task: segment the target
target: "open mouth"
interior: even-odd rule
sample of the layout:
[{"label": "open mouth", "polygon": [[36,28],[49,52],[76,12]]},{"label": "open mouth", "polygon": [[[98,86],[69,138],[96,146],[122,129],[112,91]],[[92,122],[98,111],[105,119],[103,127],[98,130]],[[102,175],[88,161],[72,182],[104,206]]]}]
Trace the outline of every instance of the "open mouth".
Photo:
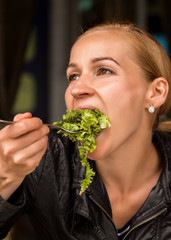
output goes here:
[{"label": "open mouth", "polygon": [[78,110],[86,110],[84,109],[93,110],[91,111],[99,110],[97,107],[90,105],[82,105],[84,106],[80,106],[74,109],[77,111]]}]

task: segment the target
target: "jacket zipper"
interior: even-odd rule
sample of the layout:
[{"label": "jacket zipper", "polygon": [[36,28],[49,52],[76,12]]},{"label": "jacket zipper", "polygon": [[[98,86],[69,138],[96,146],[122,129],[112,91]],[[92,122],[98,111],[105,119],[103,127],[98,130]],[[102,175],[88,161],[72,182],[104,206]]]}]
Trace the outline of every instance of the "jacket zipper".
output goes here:
[{"label": "jacket zipper", "polygon": [[[116,229],[115,225],[114,224],[113,220],[106,210],[91,196],[93,195],[89,195],[90,199],[104,212],[106,214],[113,224],[114,228]],[[117,233],[117,230],[116,231]]]},{"label": "jacket zipper", "polygon": [[[123,239],[124,240],[126,240],[127,237],[133,230],[146,223],[157,217],[167,211],[167,208],[164,208],[152,216],[143,221],[136,225],[128,231],[128,232]],[[106,214],[109,218],[113,224],[116,231],[117,232],[116,228],[114,224],[113,220],[105,209],[94,199],[93,199],[91,195],[89,195],[90,199]]]},{"label": "jacket zipper", "polygon": [[124,238],[123,239],[123,240],[127,240],[126,239],[128,236],[133,230],[146,223],[157,217],[167,211],[167,208],[164,208],[152,216],[143,221],[136,225],[128,231]]}]

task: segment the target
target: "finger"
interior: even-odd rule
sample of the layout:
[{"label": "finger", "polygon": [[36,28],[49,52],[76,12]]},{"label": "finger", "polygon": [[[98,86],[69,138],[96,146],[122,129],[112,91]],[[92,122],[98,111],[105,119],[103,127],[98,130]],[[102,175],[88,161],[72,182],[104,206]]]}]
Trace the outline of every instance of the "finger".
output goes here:
[{"label": "finger", "polygon": [[16,153],[15,152],[19,151],[27,147],[35,142],[40,140],[43,136],[46,136],[49,132],[50,131],[48,127],[46,125],[42,125],[42,127],[33,131],[30,132],[17,138],[13,139],[11,139],[11,138],[4,142],[2,142],[2,144],[1,148],[5,150],[3,150],[5,156],[11,155]]},{"label": "finger", "polygon": [[3,132],[6,136],[6,138],[12,138],[14,139],[19,137],[30,132],[40,128],[42,127],[42,123],[41,119],[37,118],[29,118],[25,119],[15,123],[8,126],[1,130],[3,131]]},{"label": "finger", "polygon": [[28,171],[27,169],[26,175],[27,175],[32,172],[36,169],[36,166],[37,168],[39,164],[44,154],[45,154],[46,149],[47,148],[43,149],[35,154],[29,161],[30,165],[30,169]]},{"label": "finger", "polygon": [[[32,156],[20,164],[15,164],[15,166],[14,165],[12,169],[11,167],[11,171],[8,171],[8,174],[11,174],[16,177],[13,178],[23,178],[27,175],[34,171],[35,169],[39,164],[42,158],[45,153],[46,149],[46,147],[42,148],[41,150],[37,152]],[[13,170],[14,168],[15,167],[15,171]]]},{"label": "finger", "polygon": [[[21,168],[24,173],[25,174],[36,167],[45,152],[47,147],[48,138],[49,137],[45,136],[43,138],[29,146],[17,152],[16,153],[13,157],[13,168],[11,165],[11,170]],[[21,175],[23,174],[21,171]]]},{"label": "finger", "polygon": [[29,112],[25,112],[27,113],[21,113],[16,115],[13,120],[17,122],[18,121],[20,121],[27,118],[31,118],[32,116],[33,115]]},{"label": "finger", "polygon": [[18,145],[18,149],[22,149],[21,148],[20,146],[19,148],[19,145],[22,146],[22,148],[25,148],[29,146],[35,142],[39,141],[41,138],[47,135],[48,135],[49,131],[50,131],[49,127],[45,126],[47,125],[42,125],[42,127],[33,131],[30,132],[26,134],[21,136],[22,137],[17,138],[14,140],[15,144],[14,147],[16,144],[16,150]]}]

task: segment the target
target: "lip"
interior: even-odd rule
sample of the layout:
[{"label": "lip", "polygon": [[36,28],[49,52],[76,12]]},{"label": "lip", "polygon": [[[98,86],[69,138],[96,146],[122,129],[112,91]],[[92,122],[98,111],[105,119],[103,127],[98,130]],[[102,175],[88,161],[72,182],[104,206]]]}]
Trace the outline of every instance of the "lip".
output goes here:
[{"label": "lip", "polygon": [[74,110],[78,111],[77,110],[89,109],[92,110],[98,109],[99,111],[99,108],[92,105],[81,105],[83,106],[79,106],[74,109]]}]

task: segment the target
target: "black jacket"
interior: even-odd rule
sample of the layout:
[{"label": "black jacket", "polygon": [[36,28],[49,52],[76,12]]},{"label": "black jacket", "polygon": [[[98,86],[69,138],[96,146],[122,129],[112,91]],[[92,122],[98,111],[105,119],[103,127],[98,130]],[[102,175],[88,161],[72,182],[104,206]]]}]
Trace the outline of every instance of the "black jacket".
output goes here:
[{"label": "black jacket", "polygon": [[[85,193],[79,196],[80,184],[80,180],[84,178],[85,174],[85,170],[81,165],[77,147],[77,143],[73,143],[66,138],[64,138],[52,131],[49,136],[49,145],[46,153],[40,164],[34,172],[26,177],[23,183],[7,202],[0,197],[0,240],[4,237],[14,223],[23,212],[27,212],[36,231],[37,235],[37,239],[44,240],[72,240],[76,239],[83,240],[117,240],[117,232],[114,224],[112,220],[112,216],[110,204],[106,190],[104,185],[96,173],[93,182]],[[148,197],[142,207],[134,217],[131,223],[131,227],[125,239],[134,240],[166,240],[171,239],[171,139],[170,134],[154,133],[153,141],[160,154],[163,161],[163,170],[156,186],[151,191]]]}]

